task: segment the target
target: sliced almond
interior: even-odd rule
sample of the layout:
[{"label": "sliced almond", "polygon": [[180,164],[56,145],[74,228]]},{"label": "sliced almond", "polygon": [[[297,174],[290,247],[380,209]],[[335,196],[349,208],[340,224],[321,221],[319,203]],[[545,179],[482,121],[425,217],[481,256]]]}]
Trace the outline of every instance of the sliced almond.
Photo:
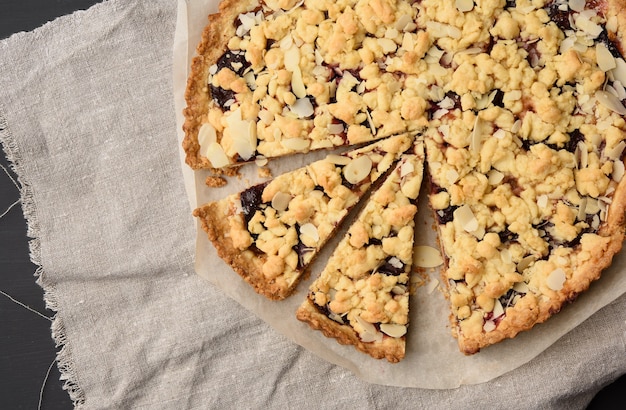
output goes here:
[{"label": "sliced almond", "polygon": [[272,199],[271,204],[272,208],[280,212],[284,211],[287,209],[290,202],[292,198],[289,194],[278,191],[274,196]]},{"label": "sliced almond", "polygon": [[211,162],[211,165],[215,168],[219,168],[224,167],[230,164],[230,161],[221,145],[215,142],[209,144],[206,150],[206,155],[207,159]]},{"label": "sliced almond", "polygon": [[293,94],[297,97],[301,99],[305,98],[307,94],[306,92],[306,88],[304,84],[301,71],[299,67],[293,68],[292,74],[291,85]]},{"label": "sliced almond", "polygon": [[317,227],[311,223],[307,223],[300,226],[300,235],[302,242],[308,243],[312,243],[317,244],[320,238]]},{"label": "sliced almond", "polygon": [[516,268],[519,273],[521,273],[525,270],[533,263],[536,261],[536,257],[532,255],[530,255],[525,257],[517,264]]},{"label": "sliced almond", "polygon": [[348,164],[352,161],[352,159],[346,156],[333,154],[328,154],[325,160],[333,164],[338,165],[344,166]]},{"label": "sliced almond", "polygon": [[371,159],[367,156],[361,156],[353,160],[343,168],[343,173],[346,180],[351,184],[356,184],[364,180],[368,175],[369,177],[373,165]]},{"label": "sliced almond", "polygon": [[405,177],[415,171],[415,167],[413,163],[409,161],[405,161],[401,166],[400,171],[400,175],[401,177]]},{"label": "sliced almond", "polygon": [[483,330],[488,333],[491,332],[496,329],[496,325],[494,321],[490,320],[486,320],[483,326]]},{"label": "sliced almond", "polygon": [[308,98],[299,98],[290,108],[292,112],[296,114],[300,118],[306,118],[312,116],[314,113],[314,108],[311,102]]},{"label": "sliced almond", "polygon": [[474,7],[474,1],[472,0],[456,0],[455,4],[458,11],[463,12],[467,12],[471,11]]},{"label": "sliced almond", "polygon": [[596,43],[596,58],[598,66],[602,71],[606,72],[612,70],[617,66],[614,58],[611,53],[608,49],[605,44],[601,43]]},{"label": "sliced almond", "polygon": [[374,325],[366,321],[359,316],[361,315],[356,315],[355,319],[363,330],[359,334],[362,341],[367,343],[369,342],[382,341],[383,337],[382,333],[378,332]]},{"label": "sliced almond", "polygon": [[497,318],[503,315],[504,315],[505,312],[500,300],[496,299],[495,301],[494,308],[492,313],[494,318]]},{"label": "sliced almond", "polygon": [[616,68],[611,72],[616,80],[620,82],[622,84],[626,84],[626,62],[621,58],[619,58],[615,60],[616,64]]},{"label": "sliced almond", "polygon": [[260,167],[262,167],[268,164],[269,160],[265,157],[260,155],[255,158],[255,164]]},{"label": "sliced almond", "polygon": [[423,268],[434,268],[443,265],[443,259],[439,250],[430,246],[420,245],[414,247],[413,262],[415,266]]},{"label": "sliced almond", "polygon": [[614,160],[613,166],[612,179],[616,182],[620,182],[623,177],[625,173],[625,169],[624,162],[620,160],[616,160],[615,162]]},{"label": "sliced almond", "polygon": [[513,290],[519,293],[525,294],[530,293],[530,289],[526,283],[524,282],[518,282],[513,286]]},{"label": "sliced almond", "polygon": [[548,200],[549,200],[548,196],[544,194],[545,195],[539,195],[541,196],[537,197],[537,206],[542,209],[546,208],[548,204]]},{"label": "sliced almond", "polygon": [[345,128],[343,124],[339,123],[328,124],[328,133],[332,135],[337,135],[341,134],[345,132]]},{"label": "sliced almond", "polygon": [[502,181],[504,178],[504,174],[494,169],[493,169],[489,171],[487,175],[489,184],[492,185],[499,185]]},{"label": "sliced almond", "polygon": [[285,148],[292,151],[297,152],[304,152],[308,150],[310,141],[302,138],[288,138],[290,139],[285,139],[281,141],[281,145]]},{"label": "sliced almond", "polygon": [[407,330],[406,326],[397,324],[391,324],[385,323],[387,324],[381,324],[379,329],[390,337],[399,338],[406,334]]},{"label": "sliced almond", "polygon": [[617,97],[607,92],[602,90],[598,90],[595,94],[596,99],[603,105],[607,108],[621,115],[626,115],[626,108]]},{"label": "sliced almond", "polygon": [[453,214],[454,221],[458,221],[462,228],[467,232],[473,232],[478,230],[479,226],[478,221],[472,211],[469,205],[463,205],[455,210]]},{"label": "sliced almond", "polygon": [[558,291],[562,289],[566,279],[565,271],[561,268],[557,268],[550,273],[546,279],[546,283],[549,288],[555,291]]},{"label": "sliced almond", "polygon": [[212,143],[217,142],[217,137],[215,128],[209,123],[204,123],[201,127],[198,133],[198,142],[201,148],[200,154],[206,157],[206,148]]}]

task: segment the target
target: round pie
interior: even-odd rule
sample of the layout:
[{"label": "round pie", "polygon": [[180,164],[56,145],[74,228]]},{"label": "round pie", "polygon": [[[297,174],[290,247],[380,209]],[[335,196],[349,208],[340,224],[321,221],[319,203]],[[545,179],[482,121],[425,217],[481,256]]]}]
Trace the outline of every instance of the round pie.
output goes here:
[{"label": "round pie", "polygon": [[[409,322],[407,278],[414,231],[412,219],[417,212],[433,212],[444,264],[441,273],[450,307],[450,321],[461,352],[470,355],[547,320],[597,280],[623,245],[626,195],[623,158],[626,145],[626,65],[622,43],[626,14],[624,1],[545,0],[425,1],[395,0],[224,0],[204,30],[187,84],[183,147],[189,167],[232,176],[243,164],[329,149],[329,157],[225,199],[201,206],[194,212],[225,261],[260,293],[274,299],[288,297],[319,250],[345,221],[353,222],[320,276],[314,281],[296,316],[328,336],[395,363],[404,357],[403,344]],[[415,207],[423,172],[430,210]],[[367,191],[372,193],[355,219],[345,217]]]}]

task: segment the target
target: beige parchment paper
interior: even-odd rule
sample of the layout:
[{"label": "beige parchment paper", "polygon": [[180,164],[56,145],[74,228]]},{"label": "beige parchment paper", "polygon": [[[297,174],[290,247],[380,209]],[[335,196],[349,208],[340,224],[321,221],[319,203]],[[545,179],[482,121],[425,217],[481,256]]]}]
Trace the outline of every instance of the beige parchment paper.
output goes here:
[{"label": "beige parchment paper", "polygon": [[[370,358],[350,346],[343,346],[295,319],[295,310],[305,298],[309,284],[321,270],[333,247],[343,235],[348,224],[348,219],[343,228],[318,256],[308,279],[300,283],[295,293],[282,302],[271,301],[258,294],[221,260],[203,230],[197,224],[196,256],[195,267],[198,274],[212,283],[279,332],[323,359],[346,368],[365,381],[385,385],[434,389],[445,389],[488,381],[514,369],[531,360],[568,332],[626,291],[626,276],[621,274],[626,262],[624,252],[617,255],[613,264],[591,288],[553,318],[516,337],[485,349],[473,356],[464,356],[458,349],[456,341],[451,335],[448,317],[448,306],[439,284],[439,272],[435,269],[426,272],[426,285],[420,287],[412,297],[410,309],[410,322],[405,360],[395,364]],[[173,78],[179,142],[185,137],[182,131],[185,86],[188,69],[209,14],[217,11],[219,0],[179,0],[177,25],[174,47]],[[207,173],[202,171],[192,171],[184,162],[184,154],[180,148],[180,158],[191,211],[200,204],[219,199],[261,181],[256,164],[249,164],[241,169],[241,178],[231,178],[224,188],[208,188],[204,183]],[[416,226],[416,245],[436,246],[436,235],[432,228],[431,213],[422,194]],[[325,156],[327,152],[319,152],[270,162],[267,166],[275,176]]]}]

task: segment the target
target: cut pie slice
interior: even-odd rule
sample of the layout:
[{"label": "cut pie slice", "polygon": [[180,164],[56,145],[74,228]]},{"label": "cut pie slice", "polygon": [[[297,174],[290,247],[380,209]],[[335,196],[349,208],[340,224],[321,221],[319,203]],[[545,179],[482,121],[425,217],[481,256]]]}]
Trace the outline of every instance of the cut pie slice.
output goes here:
[{"label": "cut pie slice", "polygon": [[[187,86],[183,145],[187,162],[193,169],[221,169],[262,158],[272,158],[315,150],[365,143],[385,137],[415,131],[427,125],[428,87],[424,82],[405,84],[416,80],[406,76],[403,71],[413,67],[412,61],[421,58],[429,48],[429,37],[423,32],[413,34],[416,9],[408,2],[385,2],[385,16],[378,16],[368,1],[348,1],[332,5],[332,11],[301,1],[226,1],[220,3],[220,13],[210,16],[195,58]],[[391,26],[387,37],[379,30],[383,21]]]},{"label": "cut pie slice", "polygon": [[319,277],[311,284],[307,298],[298,309],[296,315],[298,319],[321,331],[328,337],[336,338],[339,343],[353,345],[359,350],[379,359],[384,358],[393,363],[400,361],[405,355],[406,335],[409,322],[409,282],[413,258],[414,218],[417,211],[417,200],[422,180],[424,159],[422,140],[417,140],[413,153],[404,155],[392,172],[373,194],[333,253]]},{"label": "cut pie slice", "polygon": [[283,299],[292,292],[299,279],[321,248],[333,234],[340,223],[373,183],[391,167],[401,154],[411,147],[414,137],[407,134],[385,139],[361,148],[338,155],[330,155],[305,167],[283,174],[268,182],[253,186],[242,192],[197,208],[194,213],[216,248],[219,255],[259,293],[271,299]]}]

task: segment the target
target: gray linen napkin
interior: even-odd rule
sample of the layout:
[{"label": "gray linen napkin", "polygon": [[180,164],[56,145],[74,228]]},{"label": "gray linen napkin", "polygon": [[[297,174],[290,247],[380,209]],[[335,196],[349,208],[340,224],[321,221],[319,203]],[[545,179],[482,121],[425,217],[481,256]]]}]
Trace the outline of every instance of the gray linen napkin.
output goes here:
[{"label": "gray linen napkin", "polygon": [[0,140],[24,187],[21,194],[32,242],[32,253],[49,306],[57,312],[52,329],[53,338],[62,346],[58,359],[65,385],[78,408],[139,408],[162,409],[212,408],[426,408],[466,409],[477,408],[584,408],[598,390],[626,372],[625,322],[626,296],[610,304],[529,363],[491,382],[448,390],[427,390],[389,387],[365,383],[343,368],[325,362],[287,339],[196,275],[193,269],[194,231],[179,164],[171,81],[173,39],[176,17],[176,1],[161,0],[146,2],[112,0],[55,21],[29,33],[18,34],[0,43]]}]

